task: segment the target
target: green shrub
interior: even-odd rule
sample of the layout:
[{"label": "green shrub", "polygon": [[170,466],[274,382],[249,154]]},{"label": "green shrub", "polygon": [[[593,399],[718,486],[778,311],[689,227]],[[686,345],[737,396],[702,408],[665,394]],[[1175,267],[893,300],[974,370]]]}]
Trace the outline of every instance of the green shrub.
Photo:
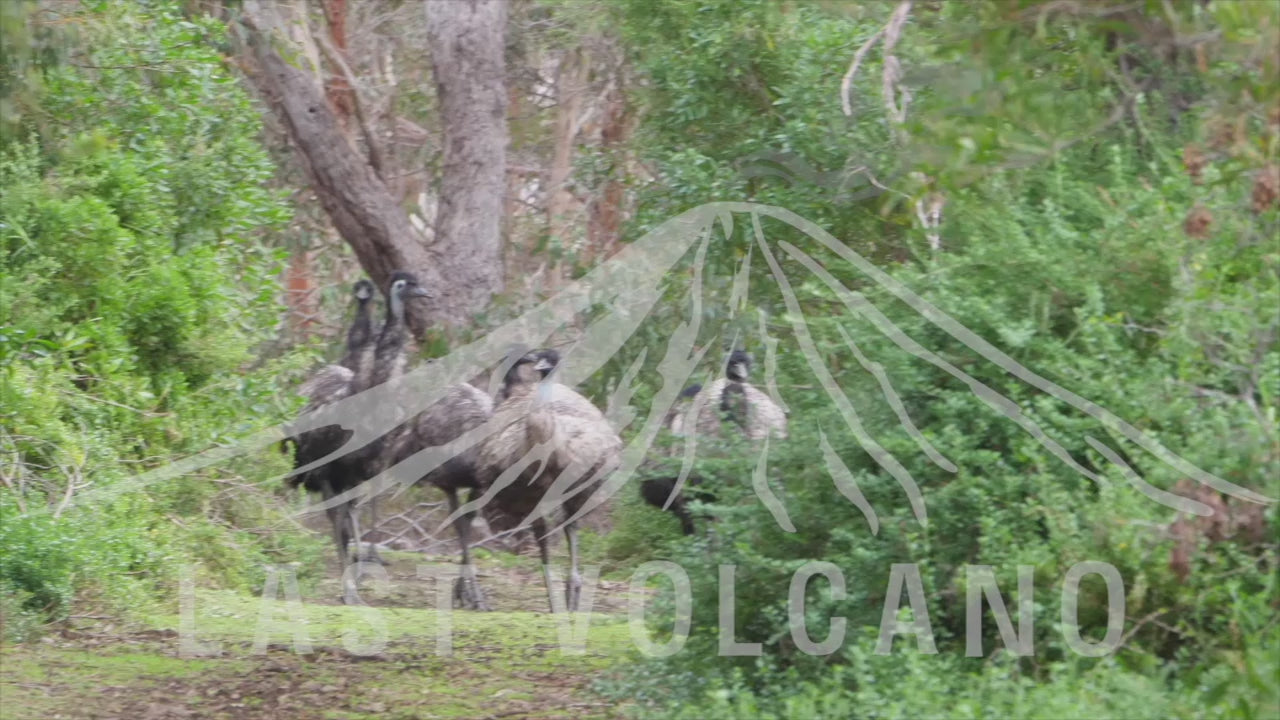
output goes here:
[{"label": "green shrub", "polygon": [[[748,452],[710,472],[722,488],[712,539],[679,540],[665,524],[666,543],[640,542],[629,526],[616,547],[681,563],[693,581],[693,631],[684,651],[666,659],[640,661],[605,690],[637,700],[637,714],[684,717],[1261,717],[1276,705],[1275,663],[1261,660],[1261,649],[1274,641],[1278,513],[1268,507],[1258,539],[1197,540],[1189,575],[1181,578],[1170,563],[1173,510],[1146,497],[1086,437],[1105,443],[1156,489],[1174,490],[1186,477],[1091,417],[1002,370],[934,325],[858,271],[789,227],[765,218],[761,227],[790,282],[816,353],[856,411],[861,425],[921,486],[929,522],[919,522],[902,487],[852,434],[800,351],[795,309],[785,304],[744,216],[731,236],[714,233],[704,271],[700,342],[710,362],[732,341],[763,354],[757,311],[779,348],[777,382],[790,409],[790,439],[770,446],[768,479],[796,528],[786,533],[749,487],[755,458]],[[879,11],[816,5],[634,2],[620,10],[623,36],[636,38],[636,61],[650,80],[642,96],[657,118],[641,145],[660,176],[642,189],[636,232],[694,204],[735,198],[780,205],[812,220],[1019,363],[1124,418],[1199,468],[1274,498],[1280,494],[1275,408],[1280,377],[1273,322],[1280,299],[1277,209],[1250,207],[1253,171],[1276,160],[1276,135],[1258,98],[1276,99],[1273,65],[1246,62],[1260,27],[1276,26],[1275,8],[1196,14],[1189,4],[1176,4],[1177,17],[1230,35],[1201,74],[1181,73],[1154,60],[1143,67],[1153,90],[1135,98],[1123,122],[1109,121],[1117,89],[1106,29],[1069,13],[1022,32],[1001,3],[948,3],[932,12],[915,8],[900,50],[903,65],[944,74],[948,82],[917,82],[903,141],[889,141],[878,95],[879,69],[870,58],[854,88],[856,122],[844,120],[835,97],[844,60],[885,22]],[[1061,580],[1069,567],[1085,559],[1116,566],[1126,587],[1125,645],[1111,657],[1078,658],[1059,632]],[[964,655],[966,565],[991,565],[1010,604],[1018,565],[1035,566],[1034,657],[1008,658],[989,615],[983,627],[984,659]],[[779,249],[780,239],[794,243],[936,357],[1007,398],[1098,482],[1087,478],[951,373],[900,348]],[[923,657],[901,646],[886,658],[872,653],[891,563],[918,563],[940,655]],[[849,595],[836,601],[819,581],[810,586],[808,613],[815,635],[832,615],[849,619],[844,651],[823,659],[798,652],[789,637],[787,593],[793,571],[812,559],[832,562],[844,571]],[[662,301],[600,382],[617,380],[643,350],[660,345],[690,309],[683,267]],[[1182,164],[1183,149],[1224,116],[1238,114],[1245,138],[1197,179]],[[763,645],[762,657],[719,657],[717,633],[720,564],[736,565],[737,639]],[[886,373],[914,424],[955,472],[930,461],[844,338]],[[837,491],[819,448],[824,436],[877,514],[879,532]],[[749,179],[733,164],[760,151],[784,152],[812,177]],[[946,195],[940,252],[930,251],[911,203],[930,189]],[[1084,635],[1101,636],[1106,613],[1102,594],[1086,583],[1078,612]],[[860,165],[892,190],[859,200],[840,193]],[[746,307],[735,307],[733,276],[752,252]],[[1183,229],[1197,204],[1214,218],[1207,237]],[[1254,93],[1238,102],[1219,93],[1219,83]],[[656,377],[661,354],[651,352],[640,377]],[[1138,42],[1117,52],[1152,59]],[[1126,23],[1166,23],[1140,11]]]},{"label": "green shrub", "polygon": [[261,118],[212,45],[226,30],[213,20],[188,21],[172,6],[101,3],[76,10],[84,63],[46,67],[37,99],[41,109],[65,120],[51,127],[29,113],[0,147],[0,244],[0,304],[5,310],[0,336],[0,444],[6,460],[5,487],[0,490],[0,586],[11,635],[29,637],[31,623],[66,616],[75,600],[127,615],[172,594],[179,563],[201,562],[207,580],[246,589],[260,582],[261,566],[276,553],[312,557],[319,540],[287,531],[285,503],[258,485],[288,470],[288,460],[272,448],[215,469],[135,489],[128,484],[145,471],[277,422],[296,409],[298,400],[280,391],[279,377],[296,377],[313,359],[305,353],[248,365],[271,336],[280,311],[277,279],[283,255],[265,241],[290,216],[281,194],[266,187],[274,167],[259,142]]}]

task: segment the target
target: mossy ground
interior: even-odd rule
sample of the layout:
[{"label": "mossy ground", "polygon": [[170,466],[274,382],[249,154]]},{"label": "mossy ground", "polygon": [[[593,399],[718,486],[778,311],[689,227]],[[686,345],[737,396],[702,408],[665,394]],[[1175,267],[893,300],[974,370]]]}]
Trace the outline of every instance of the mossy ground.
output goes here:
[{"label": "mossy ground", "polygon": [[[417,565],[442,565],[448,559],[387,552],[389,583],[366,583],[361,595],[370,607],[348,607],[336,603],[337,583],[332,577],[302,590],[300,607],[285,600],[286,582],[280,581],[275,601],[222,590],[199,590],[195,597],[194,622],[199,643],[221,645],[217,656],[193,657],[182,651],[179,612],[149,617],[142,629],[121,630],[99,621],[69,627],[36,643],[0,649],[0,719],[99,718],[334,718],[543,718],[618,717],[620,710],[591,695],[588,685],[632,651],[622,582],[601,581],[582,652],[562,649],[557,616],[548,614],[541,570],[526,558],[482,561],[480,579],[496,612],[450,611],[452,650],[442,654],[436,633],[444,618],[435,608],[435,579],[418,579]],[[376,648],[380,622],[385,632]],[[302,636],[311,647],[296,644]]]}]

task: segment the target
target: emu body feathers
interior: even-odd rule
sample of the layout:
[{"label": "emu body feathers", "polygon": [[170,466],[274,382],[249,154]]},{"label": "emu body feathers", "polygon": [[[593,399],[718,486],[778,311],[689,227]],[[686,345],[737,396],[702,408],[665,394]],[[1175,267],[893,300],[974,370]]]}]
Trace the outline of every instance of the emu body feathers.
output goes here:
[{"label": "emu body feathers", "polygon": [[[486,515],[503,515],[503,525],[515,518],[528,523],[536,536],[546,577],[549,602],[553,611],[557,609],[551,582],[547,520],[557,507],[563,507],[566,518],[576,513],[619,463],[622,441],[598,408],[571,388],[545,379],[560,359],[555,351],[540,351],[528,354],[516,362],[506,378],[505,399],[495,408],[493,422],[498,429],[480,445],[476,466],[477,479],[487,491]],[[582,581],[577,568],[576,524],[565,523],[564,530],[570,555],[571,572],[566,581],[566,608],[577,610]]]}]

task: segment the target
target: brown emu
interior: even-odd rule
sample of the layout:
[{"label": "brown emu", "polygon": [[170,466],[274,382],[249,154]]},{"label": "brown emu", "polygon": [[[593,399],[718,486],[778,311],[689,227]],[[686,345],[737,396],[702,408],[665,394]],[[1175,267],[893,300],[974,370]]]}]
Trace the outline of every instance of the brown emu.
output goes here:
[{"label": "brown emu", "polygon": [[[495,514],[529,523],[539,546],[551,611],[556,611],[551,575],[547,520],[554,517],[554,509],[562,507],[566,518],[575,515],[620,462],[621,440],[597,407],[575,391],[550,379],[561,358],[555,349],[527,353],[514,361],[505,377],[502,400],[493,411],[494,432],[480,444],[476,465],[477,477],[485,491],[483,499],[486,516]],[[571,562],[565,590],[566,607],[570,612],[578,609],[582,581],[578,571],[576,524],[571,522],[563,525]]]},{"label": "brown emu", "polygon": [[716,435],[720,433],[723,421],[726,417],[738,425],[741,433],[750,439],[758,441],[770,437],[781,439],[787,438],[787,421],[785,412],[766,394],[749,383],[748,379],[752,364],[751,356],[742,350],[734,350],[726,364],[726,377],[715,381],[701,391],[693,400],[696,415],[696,432],[700,435]]},{"label": "brown emu", "polygon": [[[724,432],[725,420],[730,421],[738,426],[737,432],[756,442],[771,437],[782,439],[788,435],[786,413],[765,393],[748,383],[752,362],[750,355],[742,350],[733,350],[726,364],[726,377],[715,381],[705,388],[698,386],[686,389],[681,397],[694,393],[691,410],[697,435],[717,436]],[[670,498],[676,487],[676,477],[649,478],[641,483],[641,494],[644,500],[655,507],[667,509],[679,518],[684,535],[693,535],[695,530],[684,492]],[[688,480],[690,496],[702,502],[712,502],[716,499],[711,491],[699,488],[700,479],[695,477]],[[677,435],[684,434],[683,413],[668,413],[667,426]]]}]

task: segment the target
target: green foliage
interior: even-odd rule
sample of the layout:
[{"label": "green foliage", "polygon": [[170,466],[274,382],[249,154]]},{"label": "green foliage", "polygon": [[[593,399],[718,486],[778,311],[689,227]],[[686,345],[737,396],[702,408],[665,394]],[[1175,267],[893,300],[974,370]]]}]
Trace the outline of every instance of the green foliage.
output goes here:
[{"label": "green foliage", "polygon": [[[286,459],[271,450],[227,468],[155,484],[139,492],[114,493],[144,471],[279,420],[297,401],[278,393],[275,378],[297,372],[306,358],[288,358],[248,367],[279,316],[276,279],[282,258],[263,239],[289,217],[280,195],[265,186],[274,170],[259,142],[260,117],[209,42],[224,32],[215,22],[186,20],[172,7],[104,3],[80,11],[76,65],[51,65],[37,88],[39,109],[18,119],[24,130],[0,147],[0,257],[0,306],[6,310],[0,332],[0,445],[6,457],[5,486],[0,492],[0,580],[7,612],[64,615],[76,596],[117,610],[134,609],[174,586],[173,570],[179,562],[200,561],[212,578],[233,586],[254,582],[267,553],[303,550],[308,541],[237,528],[268,528],[282,519],[278,501],[253,486],[288,469]],[[50,127],[45,112],[61,119]]]},{"label": "green foliage", "polygon": [[[854,118],[839,111],[839,79],[853,53],[885,23],[888,6],[841,10],[814,3],[721,3],[625,3],[620,27],[647,79],[641,97],[652,116],[638,148],[659,170],[659,179],[641,190],[636,233],[696,204],[733,198],[780,205],[812,220],[1024,366],[1128,420],[1192,463],[1273,498],[1280,494],[1275,395],[1280,384],[1274,308],[1280,307],[1280,216],[1250,199],[1257,170],[1278,160],[1280,125],[1268,124],[1265,103],[1275,101],[1273,43],[1247,27],[1277,27],[1276,9],[1201,9],[1187,2],[1086,13],[1046,3],[953,3],[915,8],[896,50],[914,95],[907,122],[897,127],[880,106],[880,54],[870,54],[854,84]],[[918,522],[901,487],[852,435],[797,345],[794,314],[784,303],[744,216],[732,237],[712,237],[699,342],[716,359],[732,339],[763,355],[755,311],[779,346],[777,383],[790,409],[791,437],[769,449],[769,480],[797,529],[786,533],[751,491],[752,452],[700,468],[720,488],[713,539],[636,541],[633,526],[651,523],[639,508],[623,511],[624,547],[680,563],[693,581],[693,632],[683,653],[644,662],[608,691],[639,699],[639,713],[691,717],[1260,717],[1276,711],[1274,624],[1277,512],[1248,516],[1248,504],[1232,501],[1226,513],[1261,534],[1216,541],[1193,529],[1191,571],[1182,579],[1170,561],[1174,512],[1144,496],[1085,437],[1103,441],[1152,486],[1170,491],[1186,476],[1134,447],[1121,434],[990,363],[812,241],[772,220],[761,221],[775,254],[782,238],[807,252],[941,361],[1008,398],[1098,481],[1077,472],[951,373],[905,351],[787,256],[780,257],[817,352],[872,437],[901,462],[923,489],[929,522]],[[1081,658],[1066,647],[1060,628],[1061,582],[1068,568],[1085,559],[1109,562],[1125,579],[1127,608],[1124,647],[1101,661]],[[1010,605],[1019,564],[1035,566],[1035,657],[1017,661],[1004,654],[989,614],[982,630],[986,659],[964,657],[966,565],[991,565]],[[889,657],[872,653],[892,562],[920,566],[940,655],[919,656],[900,640]],[[834,562],[849,581],[848,597],[836,601],[819,581],[809,587],[808,626],[820,637],[832,615],[849,619],[845,648],[824,659],[797,652],[789,636],[787,592],[793,571],[811,559]],[[719,657],[717,638],[718,565],[736,565],[737,639],[764,645],[762,658]],[[617,378],[644,347],[660,343],[688,313],[687,285],[673,281],[669,295],[606,374]],[[957,470],[952,474],[928,459],[844,338],[885,371],[916,428]],[[879,532],[836,489],[818,450],[824,436],[878,514]],[[914,204],[936,191],[947,199],[940,252],[929,249]],[[1233,113],[1241,120],[1204,169],[1183,166],[1188,145],[1212,144],[1218,124]],[[1078,611],[1083,635],[1101,636],[1106,612],[1100,588],[1085,584]],[[796,172],[753,178],[742,160],[782,152]],[[731,317],[732,278],[753,251],[748,305]],[[1202,46],[1203,59],[1159,39],[1201,31],[1231,39]],[[1207,233],[1186,224],[1196,206],[1213,216]],[[858,194],[869,182],[865,167],[890,191]],[[641,377],[659,377],[653,352]]]}]

